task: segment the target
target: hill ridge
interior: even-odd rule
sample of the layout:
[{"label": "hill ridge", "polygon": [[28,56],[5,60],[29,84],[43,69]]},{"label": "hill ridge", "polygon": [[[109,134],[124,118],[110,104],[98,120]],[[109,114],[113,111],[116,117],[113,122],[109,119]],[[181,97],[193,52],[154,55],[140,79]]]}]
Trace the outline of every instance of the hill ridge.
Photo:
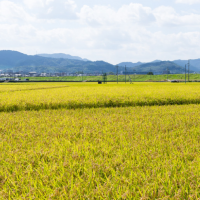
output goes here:
[{"label": "hill ridge", "polygon": [[[61,53],[56,54],[58,58],[46,57],[40,56],[40,54],[34,55],[29,55],[16,51],[6,50],[2,50],[0,53],[0,70],[5,70],[7,69],[17,71],[27,71],[25,72],[35,71],[39,73],[45,72],[49,73],[56,72],[62,72],[75,73],[77,72],[82,73],[83,70],[86,73],[94,73],[111,72],[116,74],[116,66],[109,63],[101,60],[97,61],[93,61],[85,60],[77,56],[71,56],[69,60],[69,58],[63,58],[64,56],[68,56],[68,54],[59,54]],[[124,69],[125,64],[128,69],[128,71],[149,72],[149,71],[162,73],[168,69],[173,73],[184,73],[184,63],[187,62],[182,60],[170,61],[165,61],[155,60],[155,61],[148,63],[137,62],[137,63],[128,62],[124,62],[119,64],[119,70],[120,74]],[[200,70],[200,59],[195,60],[191,60],[191,70],[196,71]],[[195,68],[193,65],[194,62],[197,67]],[[48,55],[55,55],[55,54],[45,54]]]}]

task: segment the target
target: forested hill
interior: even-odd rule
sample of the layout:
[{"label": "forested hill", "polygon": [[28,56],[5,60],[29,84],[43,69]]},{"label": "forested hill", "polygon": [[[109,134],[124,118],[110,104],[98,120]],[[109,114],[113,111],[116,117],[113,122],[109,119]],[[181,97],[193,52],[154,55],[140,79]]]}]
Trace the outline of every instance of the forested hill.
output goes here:
[{"label": "forested hill", "polygon": [[103,72],[101,71],[107,72],[116,71],[116,67],[113,65],[103,61],[94,61],[96,62],[80,60],[72,59],[56,58],[37,56],[39,55],[32,56],[28,55],[15,51],[0,51],[0,69],[12,69],[16,71],[26,71],[47,72],[69,72],[71,73],[79,71],[90,72]]},{"label": "forested hill", "polygon": [[[33,56],[24,54],[16,51],[2,50],[4,51],[0,51],[0,70],[11,69],[15,71],[27,71],[25,72],[35,71],[39,73],[44,72],[64,72],[73,73],[80,72],[84,71],[84,73],[92,73],[111,72],[116,73],[116,66],[106,62],[102,61],[97,61],[93,62],[86,59],[82,59],[82,58],[65,54],[46,54],[42,56],[36,55]],[[167,61],[159,61],[148,63],[140,63],[142,62],[134,63],[128,62],[120,63],[118,68],[119,72],[124,71],[124,66],[127,66],[129,72],[133,71],[140,72],[149,72],[149,71],[161,73],[164,71],[168,70],[173,73],[184,73],[184,67],[182,66],[185,61],[181,61],[177,61],[180,65],[173,62]],[[196,65],[200,62],[200,60],[196,60]],[[48,57],[43,57],[46,55]],[[71,57],[70,58],[65,57]]]},{"label": "forested hill", "polygon": [[168,61],[163,61],[159,62],[155,62],[147,63],[134,67],[135,72],[136,71],[147,72],[151,72],[149,71],[156,73],[156,72],[159,73],[163,73],[161,72],[169,70],[172,73],[182,73],[186,70],[184,68],[172,62]]},{"label": "forested hill", "polygon": [[[139,63],[125,62],[117,64],[120,66],[125,66],[133,68],[134,67],[138,67],[140,66],[141,68],[144,63],[144,66],[150,66],[154,69],[157,70],[159,65],[161,71],[164,63],[168,65],[168,67],[172,66],[172,62],[173,63],[183,68],[185,68],[185,65],[189,66],[186,64],[188,64],[188,60],[182,60],[166,61],[156,60],[152,62],[145,63],[137,62]],[[192,71],[199,72],[200,70],[200,59],[193,59],[191,60],[190,61],[190,70]],[[175,66],[174,66],[175,68],[177,67]],[[177,69],[178,71],[178,68]]]}]

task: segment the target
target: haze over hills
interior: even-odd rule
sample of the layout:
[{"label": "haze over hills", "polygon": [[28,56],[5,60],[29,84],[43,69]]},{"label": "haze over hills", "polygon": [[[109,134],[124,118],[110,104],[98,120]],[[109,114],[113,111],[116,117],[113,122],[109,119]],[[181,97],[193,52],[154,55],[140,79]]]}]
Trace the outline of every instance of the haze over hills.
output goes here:
[{"label": "haze over hills", "polygon": [[144,63],[140,62],[134,63],[130,62],[121,62],[123,63],[119,63],[118,66],[122,66],[122,67],[126,66],[127,67],[132,67],[130,68],[137,66],[141,65],[142,64]]},{"label": "haze over hills", "polygon": [[[118,64],[118,66],[122,66],[131,67],[139,66],[140,65],[145,64],[145,62],[139,62],[135,63],[129,62],[122,62]],[[151,63],[161,62],[163,60],[154,60],[156,61],[152,61]]]},{"label": "haze over hills", "polygon": [[[92,73],[111,72],[116,73],[116,66],[106,62],[102,61],[97,61],[93,62],[85,59],[83,59],[77,56],[73,56],[65,54],[49,54],[33,55],[35,56],[28,55],[15,51],[4,50],[0,52],[0,70],[12,69],[14,71],[24,71],[26,72],[35,71],[39,73],[46,72],[64,72],[73,73],[85,71],[83,72],[88,73]],[[139,62],[138,63],[124,62],[119,64],[119,72],[124,71],[125,64],[129,69],[126,71],[133,72],[133,70],[139,72],[148,72],[150,71],[160,73],[165,72],[167,68],[173,73],[183,73],[185,64],[187,61],[178,60],[173,62],[169,61],[163,61],[157,60],[149,63],[145,63]],[[200,71],[200,59],[195,60],[191,60],[191,70],[196,71]]]},{"label": "haze over hills", "polygon": [[[152,67],[156,69],[156,64],[156,63],[160,63],[161,65],[161,62],[172,62],[179,66],[183,68],[185,68],[185,66],[188,62],[188,60],[180,60],[168,61],[154,60],[156,61],[148,62],[151,63],[151,68]],[[199,72],[200,70],[200,59],[193,59],[195,60],[190,60],[190,70],[192,71]],[[119,66],[123,66],[123,68],[126,64],[127,67],[131,67],[133,68],[137,66],[143,67],[142,66],[143,64],[147,64],[147,63],[143,63],[139,62],[137,63],[127,62],[123,62],[118,64]],[[153,65],[152,64],[153,62],[155,65],[155,66]],[[170,67],[170,66],[171,65],[167,66]]]},{"label": "haze over hills", "polygon": [[135,72],[139,71],[144,72],[152,72],[156,74],[157,73],[163,73],[161,72],[169,70],[172,73],[184,73],[184,68],[180,66],[173,62],[167,61],[160,61],[156,62],[146,63],[140,65],[133,68]]},{"label": "haze over hills", "polygon": [[87,59],[83,59],[80,57],[76,56],[72,56],[68,54],[59,53],[56,53],[52,54],[37,54],[37,56],[39,56],[51,58],[57,58],[70,59],[75,60],[90,61]]},{"label": "haze over hills", "polygon": [[[199,72],[200,70],[200,59],[193,59],[191,60],[190,61],[190,69],[194,71]],[[174,60],[173,62],[182,67],[186,67],[185,66],[188,62],[188,60]]]}]

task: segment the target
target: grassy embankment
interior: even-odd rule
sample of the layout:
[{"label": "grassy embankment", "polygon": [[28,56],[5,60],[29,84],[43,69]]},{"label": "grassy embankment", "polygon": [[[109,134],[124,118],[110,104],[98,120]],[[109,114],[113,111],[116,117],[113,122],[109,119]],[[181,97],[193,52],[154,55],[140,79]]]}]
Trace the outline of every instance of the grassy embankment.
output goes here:
[{"label": "grassy embankment", "polygon": [[0,176],[0,199],[196,199],[200,198],[199,178],[200,160],[200,117],[200,88],[198,83],[181,84],[161,83],[136,83],[132,85],[128,84],[112,84],[102,85],[87,83],[73,83],[35,84],[28,83],[26,84],[0,84]]},{"label": "grassy embankment", "polygon": [[[68,77],[26,77],[30,79],[30,80],[37,81],[47,81],[45,80],[52,81],[91,81],[95,81],[102,80],[102,76],[84,76],[82,80],[82,77],[73,76],[75,77],[70,76]],[[167,75],[130,75],[130,78],[127,74],[126,79],[128,82],[130,79],[134,82],[135,81],[167,81]],[[168,78],[170,80],[175,80],[173,79],[185,81],[185,75],[183,74],[176,74],[170,75],[169,73]],[[193,81],[200,81],[200,74],[190,74],[190,80]],[[108,75],[107,80],[110,81],[117,81],[117,76],[115,75]],[[124,82],[125,80],[125,75],[119,75],[118,78],[119,81]],[[188,76],[187,79],[188,81]],[[24,79],[23,77],[22,79]]]}]

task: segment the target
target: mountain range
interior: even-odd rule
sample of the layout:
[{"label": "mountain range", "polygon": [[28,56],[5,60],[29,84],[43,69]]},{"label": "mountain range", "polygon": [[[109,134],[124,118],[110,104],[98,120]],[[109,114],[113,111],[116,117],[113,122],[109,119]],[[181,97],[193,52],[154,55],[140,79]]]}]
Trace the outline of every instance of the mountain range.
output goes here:
[{"label": "mountain range", "polygon": [[138,72],[153,72],[154,74],[158,73],[156,74],[161,74],[165,71],[168,71],[172,73],[184,73],[184,68],[180,66],[173,62],[167,61],[160,61],[156,62],[153,62],[140,64],[135,66],[133,62],[134,67],[131,67],[133,71]]},{"label": "mountain range", "polygon": [[[162,69],[162,67],[162,66],[165,67],[165,71],[167,67],[170,68],[169,70],[177,71],[178,69],[179,68],[174,68],[174,70],[170,67],[174,67],[172,66],[171,66],[172,63],[176,64],[176,67],[181,67],[182,69],[186,67],[185,66],[186,64],[188,68],[188,60],[182,60],[166,61],[156,60],[148,63],[137,62],[137,63],[128,62],[124,62],[117,64],[120,66],[124,66],[126,65],[128,67],[134,68],[138,70],[138,66],[141,70],[148,66],[149,68],[151,67],[153,71],[157,71],[159,69],[157,68]],[[200,59],[192,59],[194,60],[190,60],[190,71],[195,72],[200,72]],[[164,62],[166,65],[167,66],[163,66]],[[163,65],[161,66],[159,65]],[[158,67],[159,66],[161,67]]]},{"label": "mountain range", "polygon": [[[106,62],[102,61],[95,61],[95,62],[85,59],[83,59],[77,56],[73,56],[66,54],[59,54],[61,53],[53,54],[48,54],[28,55],[15,51],[6,50],[2,50],[0,53],[0,70],[7,70],[9,69],[15,71],[24,71],[26,72],[35,71],[39,73],[46,72],[63,72],[74,73],[83,71],[87,73],[92,73],[111,72],[116,73],[116,66]],[[129,62],[118,63],[119,68],[119,72],[124,71],[124,66],[127,66],[127,71],[132,72],[134,71],[139,72],[148,72],[150,71],[160,73],[168,69],[171,73],[182,73],[185,71],[184,67],[187,62],[186,60],[166,61],[157,60],[152,62],[146,63],[139,62],[135,63]],[[196,71],[200,71],[200,59],[190,61],[191,65],[190,72]]]},{"label": "mountain range", "polygon": [[60,53],[59,58],[43,57],[44,56],[34,55],[35,56],[28,55],[15,51],[11,51],[3,50],[5,51],[0,51],[0,70],[11,69],[9,70],[18,71],[24,71],[26,72],[35,71],[39,73],[46,72],[51,72],[49,73],[58,72],[63,72],[74,73],[79,71],[80,72],[85,71],[83,72],[92,73],[97,72],[101,73],[102,71],[106,72],[110,72],[115,71],[116,67],[113,65],[103,61],[96,61],[94,62],[90,61],[86,61],[79,59],[69,59],[63,58]]}]

